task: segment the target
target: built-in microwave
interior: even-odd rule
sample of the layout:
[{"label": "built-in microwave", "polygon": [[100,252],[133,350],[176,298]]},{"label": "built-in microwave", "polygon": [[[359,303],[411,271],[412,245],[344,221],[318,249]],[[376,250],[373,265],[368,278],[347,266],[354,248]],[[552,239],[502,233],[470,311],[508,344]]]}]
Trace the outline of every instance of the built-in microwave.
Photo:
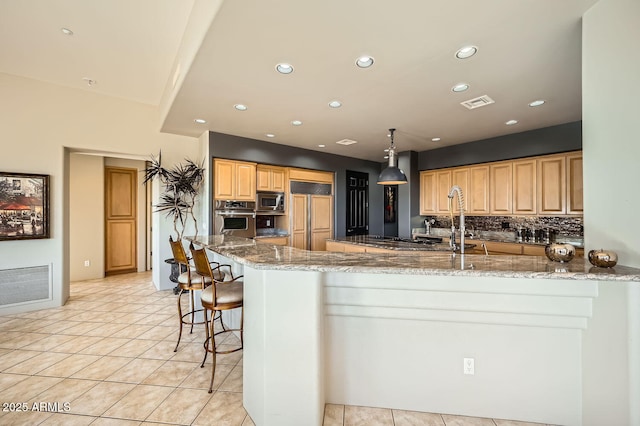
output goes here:
[{"label": "built-in microwave", "polygon": [[285,197],[283,192],[257,192],[256,199],[256,214],[285,214]]}]

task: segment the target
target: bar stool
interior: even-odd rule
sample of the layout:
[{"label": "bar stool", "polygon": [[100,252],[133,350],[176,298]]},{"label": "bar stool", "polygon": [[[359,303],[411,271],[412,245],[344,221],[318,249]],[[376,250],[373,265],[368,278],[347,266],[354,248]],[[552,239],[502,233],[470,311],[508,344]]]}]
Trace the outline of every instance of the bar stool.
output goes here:
[{"label": "bar stool", "polygon": [[[193,324],[206,324],[206,320],[195,323],[195,316],[197,312],[203,312],[205,309],[195,309],[194,291],[199,290],[203,290],[212,283],[210,276],[204,276],[197,274],[191,265],[181,241],[174,241],[170,235],[169,239],[174,259],[180,269],[185,271],[180,274],[178,278],[178,287],[179,289],[177,301],[180,326],[178,339],[174,351],[176,353],[180,342],[184,324],[191,325],[190,334],[193,333]],[[219,281],[224,281],[225,274],[220,267],[230,265],[221,265],[216,262],[212,262],[215,266],[212,270],[211,276],[215,276]],[[190,297],[190,311],[183,314],[181,303],[181,297],[184,292],[188,292]]]},{"label": "bar stool", "polygon": [[[191,244],[190,249],[194,263],[196,272],[206,278],[211,280],[212,284],[203,290],[201,297],[201,302],[205,310],[205,322],[207,322],[208,310],[212,311],[212,319],[210,322],[210,327],[206,327],[206,339],[204,343],[205,355],[200,368],[204,367],[207,356],[209,352],[213,354],[213,362],[209,392],[212,393],[216,364],[216,354],[225,354],[235,352],[243,349],[243,311],[242,311],[240,329],[228,329],[223,326],[223,331],[214,332],[214,322],[213,318],[216,312],[220,313],[225,310],[229,310],[239,308],[243,308],[243,283],[242,276],[234,277],[228,281],[221,281],[217,279],[210,265],[205,249],[195,249]],[[232,331],[240,331],[240,347],[225,351],[219,351],[216,347],[215,336]]]}]

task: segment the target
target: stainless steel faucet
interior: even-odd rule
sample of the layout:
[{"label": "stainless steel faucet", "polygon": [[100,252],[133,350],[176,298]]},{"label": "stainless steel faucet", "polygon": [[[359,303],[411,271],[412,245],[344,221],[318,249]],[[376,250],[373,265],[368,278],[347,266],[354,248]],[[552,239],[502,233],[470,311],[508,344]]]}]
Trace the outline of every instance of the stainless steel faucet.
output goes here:
[{"label": "stainless steel faucet", "polygon": [[460,226],[459,224],[460,232],[460,253],[464,254],[465,239],[465,235],[464,206],[464,197],[461,189],[458,185],[454,185],[451,189],[448,195],[449,200],[449,206],[451,214],[451,234],[450,245],[454,253],[456,249],[455,236],[455,225],[453,219],[453,208],[451,202],[453,199],[455,193],[457,193],[460,212]]},{"label": "stainless steel faucet", "polygon": [[431,226],[436,223],[434,219],[425,219],[424,224],[425,222],[425,231],[427,235],[430,235],[431,231]]}]

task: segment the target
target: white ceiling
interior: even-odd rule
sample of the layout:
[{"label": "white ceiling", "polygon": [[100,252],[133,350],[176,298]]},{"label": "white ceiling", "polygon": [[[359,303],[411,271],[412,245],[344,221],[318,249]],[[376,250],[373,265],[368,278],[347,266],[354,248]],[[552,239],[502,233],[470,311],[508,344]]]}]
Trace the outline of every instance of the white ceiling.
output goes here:
[{"label": "white ceiling", "polygon": [[[226,0],[197,37],[184,35],[195,28],[201,5],[213,0],[0,0],[0,72],[23,76],[160,106],[162,98],[170,102],[163,109],[162,131],[194,136],[208,130],[382,162],[388,128],[398,128],[394,138],[399,151],[424,150],[581,120],[581,15],[598,0],[395,0],[334,0],[312,1],[288,0]],[[459,103],[481,95],[489,95],[496,103],[476,110],[468,110]],[[479,46],[477,55],[462,61],[454,57],[455,50],[468,44]],[[367,54],[376,58],[373,67],[363,70],[355,66],[356,57]],[[296,70],[288,76],[275,72],[277,62],[290,62]],[[469,91],[454,94],[450,88],[461,81],[470,84]],[[539,98],[547,101],[545,105],[533,109],[526,104]],[[340,109],[330,109],[327,102],[336,99],[344,103]],[[334,143],[345,138],[359,142],[345,147]],[[74,30],[72,37],[61,34],[61,26]],[[232,107],[240,102],[249,108],[241,113]],[[176,88],[171,87],[178,67],[180,75]],[[305,124],[296,128],[289,123],[297,118]],[[81,78],[97,80],[97,84],[89,87]],[[207,119],[205,126],[194,123],[195,117]],[[510,118],[520,121],[512,127],[504,124]],[[194,51],[193,61],[183,52]]]}]

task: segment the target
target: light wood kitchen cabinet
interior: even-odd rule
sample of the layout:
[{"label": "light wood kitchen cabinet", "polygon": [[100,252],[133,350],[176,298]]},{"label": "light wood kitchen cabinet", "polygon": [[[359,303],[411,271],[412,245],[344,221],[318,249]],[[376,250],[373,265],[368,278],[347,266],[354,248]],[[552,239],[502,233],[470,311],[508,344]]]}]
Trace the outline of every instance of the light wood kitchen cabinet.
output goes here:
[{"label": "light wood kitchen cabinet", "polygon": [[449,214],[449,201],[448,194],[452,186],[451,181],[452,177],[451,170],[441,170],[436,172],[436,212],[439,214]]},{"label": "light wood kitchen cabinet", "polygon": [[545,246],[539,245],[522,245],[523,249],[523,255],[541,256],[545,256]]},{"label": "light wood kitchen cabinet", "polygon": [[512,214],[512,162],[502,162],[500,163],[495,163],[490,165],[490,214],[507,215]]},{"label": "light wood kitchen cabinet", "polygon": [[256,189],[259,191],[264,191],[285,192],[285,168],[282,167],[262,165],[258,164],[256,170]]},{"label": "light wood kitchen cabinet", "polygon": [[565,169],[566,155],[555,155],[553,156],[539,158],[537,164],[537,198],[538,206],[537,210],[538,214],[551,215],[559,215],[566,214],[566,175]]},{"label": "light wood kitchen cabinet", "polygon": [[513,180],[513,187],[512,210],[512,214],[525,214],[532,215],[537,213],[536,204],[537,197],[536,176],[536,159],[514,161],[512,166]]},{"label": "light wood kitchen cabinet", "polygon": [[292,216],[291,221],[290,236],[291,234],[291,246],[300,249],[307,249],[308,246],[307,241],[307,225],[308,209],[307,196],[303,194],[292,194],[291,198],[292,202],[290,207]]},{"label": "light wood kitchen cabinet", "polygon": [[[420,172],[420,214],[425,215],[448,215],[448,193],[453,185],[458,184],[463,191],[465,199],[465,213],[469,215],[583,215],[583,193],[582,153],[578,152],[542,156],[510,161],[503,161],[466,167],[460,167],[426,171]],[[454,198],[454,212],[458,213],[458,204]]]},{"label": "light wood kitchen cabinet", "polygon": [[567,214],[583,214],[583,167],[582,152],[574,153],[566,155],[567,195]]},{"label": "light wood kitchen cabinet", "polygon": [[275,236],[273,237],[269,237],[257,238],[255,239],[256,243],[260,243],[276,245],[287,246],[290,239],[286,236]]},{"label": "light wood kitchen cabinet", "polygon": [[489,241],[485,241],[484,243],[486,247],[489,254],[508,254],[519,255],[523,254],[523,248],[521,244],[513,243],[501,242]]},{"label": "light wood kitchen cabinet", "polygon": [[256,191],[256,163],[243,162],[230,160],[214,159],[214,198],[221,200],[255,201]]},{"label": "light wood kitchen cabinet", "polygon": [[325,246],[325,250],[331,252],[344,252],[345,248],[345,244],[333,241],[326,241]]},{"label": "light wood kitchen cabinet", "polygon": [[314,170],[293,168],[288,168],[289,176],[289,180],[298,181],[304,181],[325,183],[329,183],[333,184],[334,178],[334,173]]},{"label": "light wood kitchen cabinet", "polygon": [[437,196],[436,181],[436,173],[432,171],[424,171],[420,173],[420,211],[421,215],[432,215],[437,213],[437,207],[436,200]]},{"label": "light wood kitchen cabinet", "polygon": [[[451,171],[451,185],[448,191],[455,185],[457,185],[461,188],[463,196],[463,207],[465,212],[469,212],[467,198],[469,186],[469,168],[465,167],[460,168],[456,168]],[[456,195],[452,200],[453,208],[454,213],[460,213],[459,203]]]},{"label": "light wood kitchen cabinet", "polygon": [[468,214],[485,215],[490,213],[489,200],[489,166],[475,166],[469,168],[469,191],[466,195],[467,199]]},{"label": "light wood kitchen cabinet", "polygon": [[311,227],[310,231],[311,237],[311,251],[324,251],[325,249],[326,240],[333,237],[333,196],[329,195],[312,195],[310,204],[311,212],[311,219],[310,223]]}]

